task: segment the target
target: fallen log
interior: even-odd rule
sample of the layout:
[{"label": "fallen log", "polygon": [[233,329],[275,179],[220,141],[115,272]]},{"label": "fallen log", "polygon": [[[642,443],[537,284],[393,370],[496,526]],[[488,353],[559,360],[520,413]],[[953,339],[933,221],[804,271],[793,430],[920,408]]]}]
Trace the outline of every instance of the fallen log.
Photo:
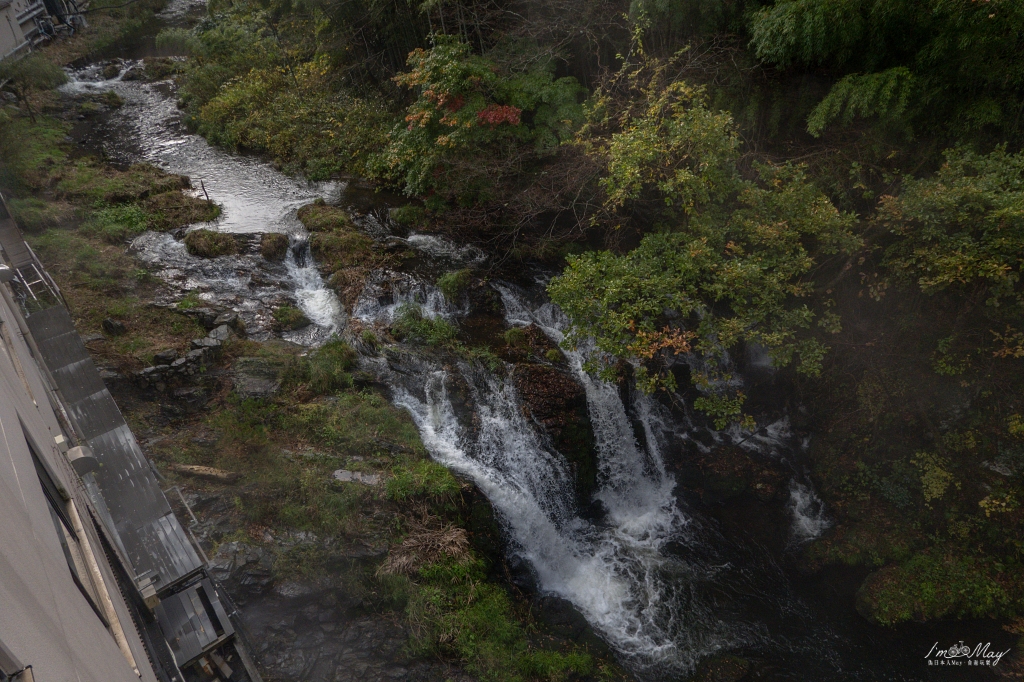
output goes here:
[{"label": "fallen log", "polygon": [[241,478],[241,474],[227,471],[211,467],[195,465],[172,463],[166,467],[171,471],[188,476],[225,483],[231,483]]}]

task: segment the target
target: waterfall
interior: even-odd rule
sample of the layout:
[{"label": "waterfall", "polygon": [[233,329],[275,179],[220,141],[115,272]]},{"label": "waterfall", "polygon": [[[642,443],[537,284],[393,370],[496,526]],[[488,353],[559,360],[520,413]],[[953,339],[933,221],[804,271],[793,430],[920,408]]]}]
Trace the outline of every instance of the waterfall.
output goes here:
[{"label": "waterfall", "polygon": [[[372,360],[379,375],[391,386],[393,402],[409,411],[432,458],[472,481],[488,497],[510,539],[511,551],[530,565],[540,590],[570,601],[633,669],[652,678],[691,671],[698,658],[749,640],[749,628],[735,622],[725,625],[703,585],[709,583],[720,568],[684,560],[665,550],[670,542],[684,547],[689,541],[690,520],[676,505],[673,478],[666,472],[659,443],[664,440],[665,418],[662,408],[650,397],[636,395],[634,415],[643,428],[645,447],[637,441],[628,411],[615,386],[598,380],[583,371],[586,349],[568,353],[572,372],[584,387],[596,438],[599,480],[594,496],[606,511],[599,521],[587,521],[577,512],[571,468],[559,452],[551,450],[521,409],[521,400],[510,378],[498,376],[479,364],[462,361],[442,368],[440,362],[421,356],[406,360],[416,365],[393,369],[383,357]],[[555,339],[560,338],[566,321],[558,308],[548,303],[533,311],[509,288],[498,286],[511,324],[534,323]],[[469,426],[461,423],[449,389],[456,384],[467,387],[475,418]],[[375,319],[387,318],[389,306],[378,306]]]}]

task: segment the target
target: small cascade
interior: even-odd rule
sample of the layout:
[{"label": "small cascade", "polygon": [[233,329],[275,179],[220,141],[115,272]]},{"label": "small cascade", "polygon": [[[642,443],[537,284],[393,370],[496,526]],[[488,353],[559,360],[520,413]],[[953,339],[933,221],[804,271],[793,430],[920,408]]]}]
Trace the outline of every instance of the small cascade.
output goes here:
[{"label": "small cascade", "polygon": [[[284,263],[294,287],[292,293],[299,307],[307,317],[317,328],[316,338],[309,341],[324,340],[340,331],[344,322],[344,311],[341,303],[334,292],[326,286],[312,258],[307,237],[293,234],[290,239],[290,247]],[[292,335],[309,334],[302,329]],[[298,336],[292,338],[286,335],[289,340],[297,341]]]},{"label": "small cascade", "polygon": [[439,318],[449,320],[468,314],[468,308],[455,306],[447,300],[438,287],[414,275],[390,270],[376,270],[368,276],[362,292],[354,307],[353,316],[363,322],[389,324],[395,321],[403,308],[407,306],[416,306],[424,317],[431,319]]},{"label": "small cascade", "polygon": [[122,79],[126,72],[140,63],[126,60],[116,78],[104,79],[102,65],[94,64],[69,73],[69,82],[60,88],[66,95],[93,95],[114,90],[126,104],[111,115],[108,132],[99,141],[109,157],[124,163],[148,162],[169,172],[188,175],[222,207],[222,216],[200,227],[242,235],[275,232],[288,234],[291,244],[283,269],[250,253],[207,259],[192,257],[171,235],[150,233],[140,236],[132,246],[142,259],[160,268],[156,274],[181,292],[198,291],[203,301],[228,307],[242,314],[253,338],[268,337],[272,307],[293,300],[314,325],[285,335],[289,340],[306,345],[318,345],[340,330],[344,323],[343,308],[335,293],[326,287],[309,253],[308,233],[296,216],[298,208],[317,199],[336,201],[344,186],[337,182],[312,183],[286,176],[257,159],[239,156],[214,147],[185,129],[172,92],[165,84]]},{"label": "small cascade", "polygon": [[825,512],[825,505],[810,486],[795,480],[790,484],[790,496],[788,507],[792,517],[791,533],[794,544],[808,542],[817,538],[832,525]]},{"label": "small cascade", "polygon": [[[701,656],[757,638],[757,627],[735,622],[727,624],[717,615],[709,590],[698,587],[712,581],[722,567],[682,559],[666,549],[671,542],[684,547],[690,540],[690,521],[675,503],[673,478],[665,471],[661,446],[668,434],[663,408],[647,396],[635,396],[634,416],[643,427],[645,446],[638,443],[629,415],[616,387],[598,380],[583,371],[586,348],[569,354],[572,371],[584,386],[597,442],[599,481],[594,496],[604,511],[601,520],[589,521],[578,513],[571,470],[562,455],[546,446],[545,440],[523,414],[520,398],[512,382],[475,363],[460,361],[443,369],[439,361],[413,354],[394,369],[382,358],[367,360],[392,390],[393,401],[410,412],[429,451],[436,460],[469,479],[487,496],[506,530],[512,551],[531,567],[540,590],[570,601],[634,669],[651,678],[689,672]],[[560,310],[548,303],[533,310],[509,288],[499,287],[511,324],[535,323],[554,338],[560,338],[566,321]],[[386,319],[396,300],[358,308],[372,320]],[[452,398],[453,385],[470,405],[475,417],[463,424]],[[410,301],[412,289],[401,295]]]}]

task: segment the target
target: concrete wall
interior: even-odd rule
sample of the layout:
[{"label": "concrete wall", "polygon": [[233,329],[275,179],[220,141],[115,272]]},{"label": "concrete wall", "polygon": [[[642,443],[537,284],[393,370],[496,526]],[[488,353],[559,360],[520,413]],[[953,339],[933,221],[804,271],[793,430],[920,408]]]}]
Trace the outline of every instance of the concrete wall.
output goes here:
[{"label": "concrete wall", "polygon": [[[103,551],[98,532],[89,515],[90,503],[81,482],[65,457],[64,434],[48,397],[44,375],[35,363],[19,328],[20,311],[12,306],[8,285],[0,284],[0,506],[0,640],[23,664],[32,665],[35,679],[90,682],[156,682],[156,678]],[[72,577],[29,447],[44,463],[56,483],[69,494],[83,522],[83,538],[94,550],[99,567],[98,578],[103,583],[123,634],[120,648],[112,628],[108,629]],[[96,594],[97,582],[94,578],[87,587]],[[133,659],[140,673],[134,671],[128,660]]]}]

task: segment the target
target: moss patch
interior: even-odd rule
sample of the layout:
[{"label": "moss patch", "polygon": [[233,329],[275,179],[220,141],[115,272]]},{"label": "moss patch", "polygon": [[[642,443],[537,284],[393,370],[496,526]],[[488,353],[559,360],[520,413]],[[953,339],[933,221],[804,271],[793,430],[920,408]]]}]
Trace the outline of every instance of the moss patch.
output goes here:
[{"label": "moss patch", "polygon": [[197,229],[186,234],[183,241],[189,253],[195,256],[205,258],[212,258],[232,254],[237,251],[237,243],[233,235],[205,229]]},{"label": "moss patch", "polygon": [[965,617],[997,617],[1013,615],[1024,605],[1024,585],[1020,565],[1009,566],[989,558],[966,556],[933,550],[915,556],[901,565],[887,567],[870,575],[857,593],[857,610],[868,619],[884,625],[910,620],[936,619],[948,616]]},{"label": "moss patch", "polygon": [[272,313],[273,317],[272,327],[276,332],[291,331],[308,326],[311,322],[301,310],[293,306],[286,305],[275,308]]},{"label": "moss patch", "polygon": [[260,249],[261,254],[266,260],[279,262],[284,260],[287,254],[289,243],[288,236],[278,233],[266,233],[261,236]]}]

